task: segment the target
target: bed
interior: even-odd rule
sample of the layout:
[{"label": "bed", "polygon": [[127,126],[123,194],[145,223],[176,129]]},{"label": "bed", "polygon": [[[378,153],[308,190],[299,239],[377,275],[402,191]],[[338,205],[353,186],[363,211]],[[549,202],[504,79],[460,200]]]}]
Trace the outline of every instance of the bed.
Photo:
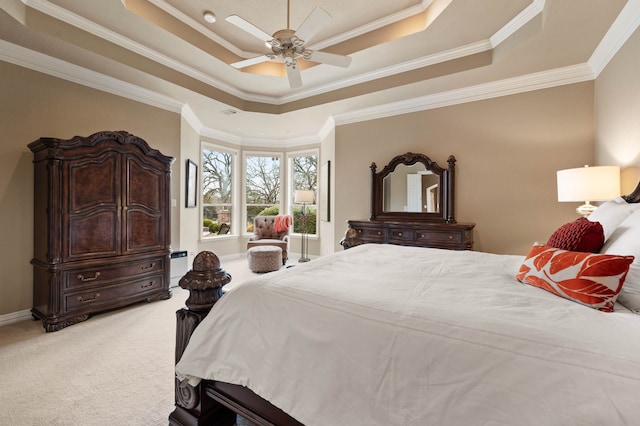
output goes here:
[{"label": "bed", "polygon": [[[561,226],[553,235],[569,235],[567,227],[601,227],[602,245],[596,254],[536,244],[526,256],[376,244],[365,244],[239,284],[222,296],[222,287],[231,280],[212,252],[201,252],[181,284],[191,291],[186,308],[178,312],[176,353],[176,409],[170,416],[170,424],[234,425],[237,414],[258,425],[306,425],[545,424],[636,424],[640,412],[640,206],[640,184],[632,195],[607,202],[590,217]],[[588,282],[586,291],[571,285]]]}]

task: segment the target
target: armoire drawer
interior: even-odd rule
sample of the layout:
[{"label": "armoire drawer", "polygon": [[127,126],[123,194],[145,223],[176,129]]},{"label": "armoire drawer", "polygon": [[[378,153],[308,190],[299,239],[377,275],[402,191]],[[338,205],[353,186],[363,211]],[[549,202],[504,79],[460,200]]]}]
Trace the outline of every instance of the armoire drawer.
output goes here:
[{"label": "armoire drawer", "polygon": [[142,274],[157,273],[165,270],[165,260],[162,256],[158,258],[147,259],[128,263],[108,263],[64,271],[62,275],[63,282],[66,289],[71,289],[80,287],[98,285],[126,277],[136,278]]},{"label": "armoire drawer", "polygon": [[164,287],[164,275],[160,274],[151,276],[133,281],[127,281],[111,286],[105,287],[69,294],[65,294],[63,309],[64,313],[69,312],[80,311],[87,309],[94,311],[96,307],[107,304],[111,306],[117,305],[121,301],[125,301],[128,299],[142,299],[145,293],[151,293]]}]

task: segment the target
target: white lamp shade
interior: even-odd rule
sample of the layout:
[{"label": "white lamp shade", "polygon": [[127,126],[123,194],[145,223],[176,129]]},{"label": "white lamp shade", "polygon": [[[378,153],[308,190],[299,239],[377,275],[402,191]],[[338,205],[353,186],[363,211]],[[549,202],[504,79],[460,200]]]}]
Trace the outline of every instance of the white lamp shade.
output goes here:
[{"label": "white lamp shade", "polygon": [[576,168],[557,171],[557,180],[558,202],[566,202],[605,201],[620,196],[620,168],[616,166],[606,166]]},{"label": "white lamp shade", "polygon": [[294,203],[301,204],[313,203],[314,199],[315,192],[312,190],[296,190],[294,193]]}]

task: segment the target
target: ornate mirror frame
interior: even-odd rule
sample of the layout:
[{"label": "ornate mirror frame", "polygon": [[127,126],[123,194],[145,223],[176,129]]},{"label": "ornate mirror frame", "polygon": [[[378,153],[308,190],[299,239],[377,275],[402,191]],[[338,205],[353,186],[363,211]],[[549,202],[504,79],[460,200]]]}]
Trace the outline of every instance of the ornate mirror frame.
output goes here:
[{"label": "ornate mirror frame", "polygon": [[[394,157],[380,172],[376,172],[377,167],[375,162],[371,164],[372,182],[371,205],[371,220],[423,221],[455,223],[454,214],[454,182],[456,158],[452,155],[448,157],[448,168],[444,169],[426,155],[408,152],[408,153]],[[439,191],[440,208],[438,212],[385,212],[383,202],[384,179],[395,170],[398,165],[403,164],[408,166],[420,163],[427,169],[440,178]]]}]

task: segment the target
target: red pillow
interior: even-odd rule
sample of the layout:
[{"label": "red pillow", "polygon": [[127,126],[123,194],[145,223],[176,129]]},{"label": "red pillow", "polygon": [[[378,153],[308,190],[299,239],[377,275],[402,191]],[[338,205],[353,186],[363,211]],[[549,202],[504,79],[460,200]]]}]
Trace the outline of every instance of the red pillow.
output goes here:
[{"label": "red pillow", "polygon": [[516,279],[524,283],[543,289],[563,298],[606,312],[612,312],[616,300],[621,290],[629,268],[635,256],[628,256],[567,251],[543,245],[534,245],[521,266]]},{"label": "red pillow", "polygon": [[596,253],[599,252],[604,243],[604,233],[602,225],[598,222],[593,222],[584,217],[582,217],[574,221],[566,224],[557,229],[550,237],[546,244],[548,246],[564,250]]}]

